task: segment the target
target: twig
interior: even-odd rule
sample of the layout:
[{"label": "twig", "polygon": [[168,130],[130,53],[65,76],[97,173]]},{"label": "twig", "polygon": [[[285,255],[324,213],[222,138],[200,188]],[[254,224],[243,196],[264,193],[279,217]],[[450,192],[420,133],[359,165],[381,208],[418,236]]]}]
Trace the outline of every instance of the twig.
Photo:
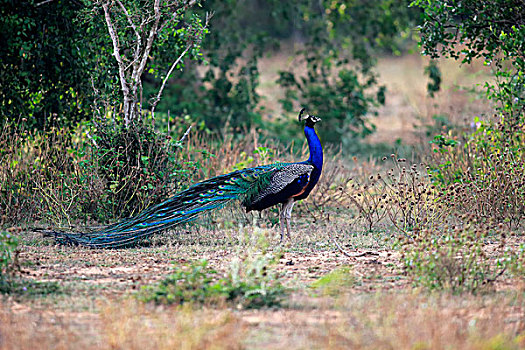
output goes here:
[{"label": "twig", "polygon": [[186,131],[178,142],[178,143],[182,143],[184,140],[188,135],[192,127],[192,125],[190,125]]},{"label": "twig", "polygon": [[374,255],[378,256],[379,254],[378,252],[372,251],[366,251],[359,253],[350,253],[343,249],[336,239],[329,233],[328,234],[329,237],[336,246],[340,252],[344,255],[348,257],[354,258],[355,257],[362,257],[368,255]]},{"label": "twig", "polygon": [[34,5],[37,7],[43,5],[52,1],[54,0],[46,0],[44,1],[43,1]]}]

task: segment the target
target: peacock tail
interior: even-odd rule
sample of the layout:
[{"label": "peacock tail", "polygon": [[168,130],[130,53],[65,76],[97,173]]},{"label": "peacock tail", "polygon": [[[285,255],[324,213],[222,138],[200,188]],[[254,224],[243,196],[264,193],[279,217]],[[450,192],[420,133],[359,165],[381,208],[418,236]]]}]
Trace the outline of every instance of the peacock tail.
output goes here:
[{"label": "peacock tail", "polygon": [[259,198],[266,188],[269,188],[273,178],[280,170],[295,165],[287,163],[278,163],[235,171],[231,173],[214,177],[196,184],[178,193],[161,203],[146,209],[137,215],[94,232],[86,233],[69,233],[55,232],[56,242],[63,244],[83,245],[94,248],[115,248],[132,246],[156,233],[196,219],[199,215],[217,210],[235,202],[239,202],[245,207]]}]

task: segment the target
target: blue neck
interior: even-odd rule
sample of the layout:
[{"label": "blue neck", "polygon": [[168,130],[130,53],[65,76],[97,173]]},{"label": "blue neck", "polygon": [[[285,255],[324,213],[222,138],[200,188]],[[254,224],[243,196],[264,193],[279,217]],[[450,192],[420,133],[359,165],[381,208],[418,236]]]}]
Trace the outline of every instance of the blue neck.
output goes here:
[{"label": "blue neck", "polygon": [[307,162],[311,162],[317,169],[321,170],[323,165],[323,152],[322,148],[321,143],[313,127],[309,126],[305,126],[304,130],[306,138],[308,142],[310,152],[310,156]]}]

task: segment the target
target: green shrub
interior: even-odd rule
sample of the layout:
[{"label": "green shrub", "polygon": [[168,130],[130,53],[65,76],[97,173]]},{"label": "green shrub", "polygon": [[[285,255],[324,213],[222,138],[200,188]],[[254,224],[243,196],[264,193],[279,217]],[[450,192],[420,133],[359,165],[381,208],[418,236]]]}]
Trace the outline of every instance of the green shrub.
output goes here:
[{"label": "green shrub", "polygon": [[183,267],[176,267],[174,272],[156,285],[144,287],[139,295],[140,299],[146,302],[153,302],[159,304],[178,304],[191,303],[216,305],[224,302],[243,308],[255,308],[279,306],[285,293],[284,287],[267,273],[267,265],[268,261],[264,258],[260,258],[248,263],[234,262],[230,273],[225,277],[219,278],[217,271],[208,268],[206,259]]},{"label": "green shrub", "polygon": [[[105,122],[80,124],[75,128],[50,128],[45,131],[31,131],[13,122],[7,122],[0,128],[0,211],[5,213],[5,224],[11,224],[23,221],[43,221],[58,227],[66,223],[70,226],[78,220],[104,222],[131,215],[150,205],[157,203],[187,184],[201,166],[200,162],[181,161],[184,156],[198,150],[186,149],[181,155],[182,143],[146,124],[135,125],[129,128],[118,127]],[[201,160],[205,160],[211,156],[206,150],[199,150]]]},{"label": "green shrub", "polygon": [[[525,36],[525,28],[523,19],[525,14],[525,8],[522,1],[510,0],[451,1],[445,0],[427,1],[423,0],[414,0],[411,5],[420,7],[423,11],[422,16],[420,43],[424,54],[433,58],[444,57],[449,57],[468,64],[477,59],[483,59],[486,66],[490,67],[496,79],[484,83],[488,98],[497,102],[497,109],[515,119],[524,109],[525,77],[523,73],[525,66],[525,61],[523,57],[523,44]],[[428,72],[432,75],[436,75],[435,70]]]},{"label": "green shrub", "polygon": [[201,262],[188,265],[184,268],[176,267],[172,274],[169,275],[155,286],[148,286],[143,288],[140,298],[147,302],[151,301],[161,304],[182,304],[190,302],[201,303],[216,301],[219,296],[214,286],[213,278],[215,277],[216,271],[207,268],[207,260],[202,260]]},{"label": "green shrub", "polygon": [[18,245],[18,239],[10,232],[0,231],[0,283],[3,283],[8,276],[12,273],[16,263],[15,253]]},{"label": "green shrub", "polygon": [[82,164],[87,170],[96,171],[104,185],[104,201],[100,203],[101,209],[99,219],[104,220],[128,216],[135,214],[148,206],[158,203],[185,184],[190,173],[179,161],[179,154],[180,142],[172,140],[170,136],[154,130],[152,126],[144,122],[138,122],[128,127],[121,125],[114,125],[105,120],[96,123],[91,149],[91,162],[86,162]]}]

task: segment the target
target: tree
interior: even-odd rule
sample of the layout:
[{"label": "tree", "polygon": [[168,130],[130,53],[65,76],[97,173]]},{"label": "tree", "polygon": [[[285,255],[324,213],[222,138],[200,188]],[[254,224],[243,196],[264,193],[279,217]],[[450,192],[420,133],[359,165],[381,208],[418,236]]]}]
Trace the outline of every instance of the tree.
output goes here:
[{"label": "tree", "polygon": [[[323,1],[297,0],[291,1],[229,0],[225,1],[208,1],[204,3],[205,11],[214,11],[214,18],[210,25],[210,33],[203,42],[203,50],[208,66],[193,65],[168,87],[171,91],[169,105],[167,100],[160,108],[178,115],[190,115],[194,119],[205,122],[209,128],[216,130],[226,125],[237,129],[265,124],[264,114],[269,115],[274,114],[261,109],[259,88],[259,59],[265,55],[270,55],[282,45],[294,41],[304,48],[296,52],[296,66],[306,67],[308,71],[304,76],[300,70],[283,71],[278,82],[287,92],[282,102],[285,110],[295,114],[298,106],[308,106],[313,112],[322,114],[328,130],[323,139],[329,142],[340,142],[342,137],[348,135],[353,139],[370,133],[373,129],[367,118],[373,107],[383,102],[384,90],[379,87],[372,69],[375,63],[375,55],[384,52],[399,53],[403,44],[411,40],[410,26],[419,16],[419,9],[408,7],[408,1],[374,0],[364,4],[353,1]],[[284,136],[287,129],[278,127],[274,130]]]},{"label": "tree", "polygon": [[[87,13],[87,19],[93,20],[94,32],[100,34],[100,16],[103,16],[105,27],[109,36],[103,36],[106,46],[108,38],[111,42],[111,51],[118,76],[119,89],[121,93],[121,99],[113,100],[113,108],[121,104],[121,108],[117,109],[126,127],[133,122],[141,119],[143,91],[142,84],[145,71],[158,76],[163,76],[163,81],[157,93],[152,98],[151,105],[152,113],[160,99],[166,82],[175,70],[183,68],[185,55],[195,59],[200,57],[200,46],[202,39],[207,32],[209,14],[203,20],[198,15],[190,13],[190,9],[198,2],[194,0],[182,1],[158,0],[139,1],[129,0],[94,1]],[[94,39],[92,49],[100,45],[100,41]],[[98,71],[100,76],[104,74],[104,69]],[[116,88],[114,83],[109,85],[110,89]],[[168,68],[166,62],[171,61]],[[106,97],[111,95],[111,91]]]},{"label": "tree", "polygon": [[89,71],[83,50],[85,40],[83,31],[74,24],[74,19],[84,5],[77,1],[34,1],[2,0],[0,4],[0,78],[0,120],[26,118],[29,125],[40,129],[49,124],[66,124],[73,123],[90,115],[92,89],[88,73]]},{"label": "tree", "polygon": [[433,58],[442,56],[451,57],[464,63],[471,63],[473,59],[482,58],[487,66],[491,67],[496,78],[495,84],[487,82],[485,86],[487,90],[488,97],[498,102],[498,109],[512,119],[517,118],[523,111],[525,104],[525,2],[521,0],[482,0],[478,1],[468,0],[416,0],[412,4],[424,10],[424,21],[420,28],[423,53]]},{"label": "tree", "polygon": [[306,66],[306,75],[295,69],[280,72],[279,82],[286,92],[286,98],[282,101],[285,110],[291,111],[299,105],[305,105],[323,116],[324,127],[321,131],[322,140],[337,143],[342,141],[349,147],[356,144],[356,140],[373,132],[374,127],[369,118],[375,107],[385,103],[385,87],[378,86],[377,77],[373,70],[378,53],[399,53],[404,39],[410,38],[410,27],[420,18],[418,9],[408,7],[408,1],[373,0],[364,4],[356,1],[338,0],[318,2],[298,1],[295,18],[299,18],[297,25],[306,37],[304,48],[296,52],[297,67]]}]

